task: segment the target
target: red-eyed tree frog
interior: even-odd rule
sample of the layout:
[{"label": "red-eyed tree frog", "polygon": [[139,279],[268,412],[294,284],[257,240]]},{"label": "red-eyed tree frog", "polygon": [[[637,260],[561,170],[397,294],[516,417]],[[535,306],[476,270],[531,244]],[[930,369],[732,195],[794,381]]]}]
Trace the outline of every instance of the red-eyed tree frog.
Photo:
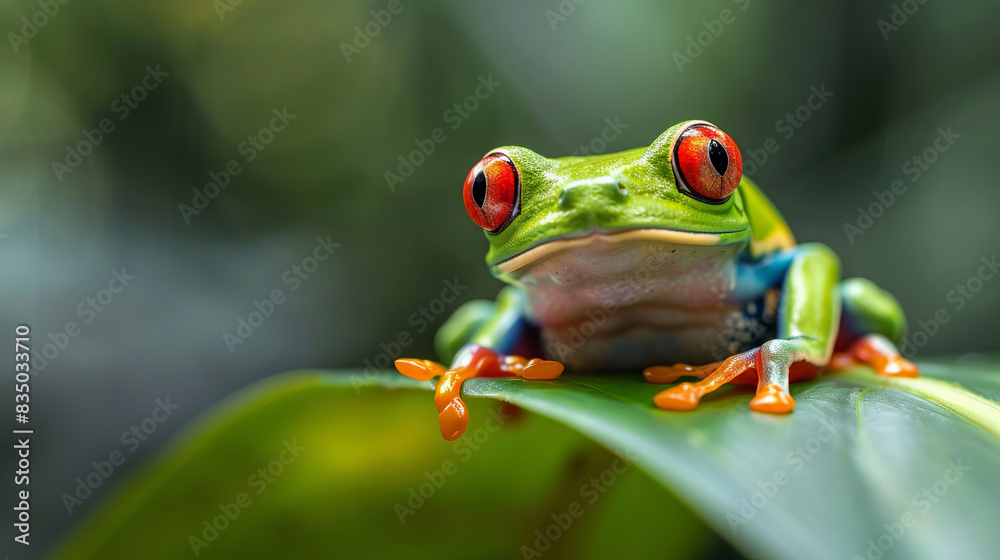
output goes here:
[{"label": "red-eyed tree frog", "polygon": [[762,191],[742,173],[742,155],[727,133],[705,121],[686,121],[667,130],[648,147],[613,154],[549,159],[523,147],[507,146],[492,150],[468,172],[463,191],[464,207],[491,244],[485,260],[495,276],[508,284],[495,300],[464,303],[440,329],[435,341],[442,363],[406,357],[395,362],[400,373],[422,381],[439,376],[435,396],[442,436],[451,441],[464,433],[470,418],[460,394],[462,381],[475,377],[517,376],[527,380],[557,378],[563,371],[642,372],[650,383],[673,383],[686,376],[701,380],[674,385],[653,397],[657,407],[677,411],[694,409],[702,396],[727,383],[757,384],[750,408],[763,413],[788,413],[795,407],[788,382],[810,378],[825,370],[841,370],[863,362],[886,376],[917,377],[917,368],[901,356],[895,344],[904,335],[905,319],[897,299],[861,277],[841,281],[840,260],[830,248],[818,243],[797,244],[783,218]]}]

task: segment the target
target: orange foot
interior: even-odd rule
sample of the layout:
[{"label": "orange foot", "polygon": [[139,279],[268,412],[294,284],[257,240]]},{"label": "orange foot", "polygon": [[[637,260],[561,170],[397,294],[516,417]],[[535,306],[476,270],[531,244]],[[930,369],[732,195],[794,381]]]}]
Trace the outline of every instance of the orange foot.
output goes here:
[{"label": "orange foot", "polygon": [[502,355],[484,347],[474,345],[469,347],[470,357],[466,364],[449,371],[440,364],[428,360],[404,358],[395,360],[396,369],[401,373],[416,380],[426,381],[440,375],[436,388],[435,402],[439,412],[439,422],[442,435],[447,441],[453,441],[465,432],[469,421],[468,412],[464,402],[460,397],[461,385],[465,380],[477,377],[520,377],[524,379],[555,379],[563,372],[563,365],[558,362],[511,355]]},{"label": "orange foot", "polygon": [[648,381],[654,383],[669,383],[682,376],[696,376],[704,379],[695,383],[682,383],[661,392],[654,397],[654,403],[660,408],[668,410],[684,411],[696,408],[702,396],[720,387],[746,372],[756,368],[757,348],[746,352],[732,356],[719,364],[711,364],[697,367],[684,364],[678,364],[672,367],[656,366],[646,369],[643,374]]},{"label": "orange foot", "polygon": [[893,345],[886,339],[878,335],[866,335],[852,344],[846,352],[838,352],[833,355],[827,367],[827,371],[836,372],[852,368],[860,364],[866,364],[870,366],[880,375],[892,377],[918,377],[919,371],[915,365],[901,356]]},{"label": "orange foot", "polygon": [[750,408],[755,411],[775,414],[791,412],[795,406],[795,402],[785,387],[787,384],[772,383],[757,380],[758,374],[764,369],[760,361],[764,358],[758,348],[731,357],[722,362],[699,366],[680,364],[673,366],[656,366],[645,369],[644,374],[647,381],[653,383],[671,383],[681,377],[694,376],[703,380],[693,383],[685,382],[661,392],[654,397],[654,402],[659,408],[677,411],[684,411],[696,408],[702,396],[717,389],[723,385],[734,381],[741,384],[758,383],[757,394],[750,404]]}]

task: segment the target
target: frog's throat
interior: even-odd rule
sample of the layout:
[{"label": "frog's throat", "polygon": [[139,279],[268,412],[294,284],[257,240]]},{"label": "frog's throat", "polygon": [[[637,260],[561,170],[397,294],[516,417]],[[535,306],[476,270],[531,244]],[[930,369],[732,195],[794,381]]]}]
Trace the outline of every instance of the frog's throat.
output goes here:
[{"label": "frog's throat", "polygon": [[[721,233],[690,232],[664,229],[648,228],[609,233],[593,232],[583,236],[550,241],[514,256],[495,265],[500,273],[505,274],[510,273],[554,254],[570,249],[584,247],[597,242],[608,242],[615,243],[634,240],[650,240],[685,245],[712,246],[721,244]],[[739,233],[737,232],[721,232],[725,233]]]}]

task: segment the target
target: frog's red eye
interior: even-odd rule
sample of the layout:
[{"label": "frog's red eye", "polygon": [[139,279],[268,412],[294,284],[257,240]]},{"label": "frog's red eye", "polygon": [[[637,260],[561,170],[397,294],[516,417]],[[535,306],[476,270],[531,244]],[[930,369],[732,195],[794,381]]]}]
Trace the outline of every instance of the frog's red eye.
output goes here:
[{"label": "frog's red eye", "polygon": [[742,160],[740,152],[735,143],[728,135],[717,128],[706,123],[696,123],[681,133],[675,141],[672,160],[673,170],[679,190],[700,201],[712,204],[720,204],[726,201],[738,186],[742,175]]},{"label": "frog's red eye", "polygon": [[517,170],[510,158],[503,154],[494,153],[486,156],[471,169],[465,181],[463,196],[466,209],[471,218],[480,226],[493,234],[500,233],[518,214],[520,207],[520,183]]}]

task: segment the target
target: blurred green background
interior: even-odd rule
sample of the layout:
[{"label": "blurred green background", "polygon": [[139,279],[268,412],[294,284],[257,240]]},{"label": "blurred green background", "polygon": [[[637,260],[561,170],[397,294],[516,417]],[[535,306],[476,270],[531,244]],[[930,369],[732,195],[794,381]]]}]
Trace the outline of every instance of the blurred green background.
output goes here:
[{"label": "blurred green background", "polygon": [[[43,550],[94,503],[68,514],[59,497],[101,457],[121,446],[120,435],[168,396],[181,407],[129,456],[121,471],[129,471],[206,407],[267,374],[302,366],[355,367],[386,363],[401,332],[413,337],[404,355],[431,356],[433,331],[458,304],[435,305],[447,280],[463,285],[459,301],[493,296],[500,286],[483,266],[486,241],[464,211],[459,193],[466,172],[483,153],[498,145],[519,144],[553,157],[584,150],[615,151],[647,145],[674,122],[707,119],[729,132],[754,166],[752,176],[785,214],[799,240],[826,242],[842,256],[846,276],[867,276],[900,297],[914,331],[923,320],[928,335],[919,355],[994,353],[1000,286],[973,282],[970,297],[953,295],[998,251],[1000,195],[995,177],[1000,85],[1000,39],[993,27],[1000,13],[997,2],[780,2],[719,0],[695,3],[640,1],[417,1],[387,2],[212,0],[136,3],[76,0],[52,5],[5,0],[0,9],[7,44],[0,51],[0,250],[4,329],[27,321],[41,359],[36,359],[34,426],[38,430],[35,532]],[[447,137],[392,189],[385,178],[439,127]],[[241,344],[223,338],[278,288],[284,297]],[[240,169],[210,201],[195,194],[228,166],[234,160]],[[915,162],[948,127],[959,139],[923,163]],[[317,236],[339,244],[330,258],[310,269]],[[908,188],[879,212],[879,196],[898,178]],[[117,294],[103,293],[116,274],[135,277]],[[493,81],[492,92],[470,100],[482,81]],[[944,308],[948,323],[927,323]],[[821,104],[811,88],[833,93]],[[91,499],[105,498],[114,478]],[[281,125],[273,112],[293,114]]]}]

